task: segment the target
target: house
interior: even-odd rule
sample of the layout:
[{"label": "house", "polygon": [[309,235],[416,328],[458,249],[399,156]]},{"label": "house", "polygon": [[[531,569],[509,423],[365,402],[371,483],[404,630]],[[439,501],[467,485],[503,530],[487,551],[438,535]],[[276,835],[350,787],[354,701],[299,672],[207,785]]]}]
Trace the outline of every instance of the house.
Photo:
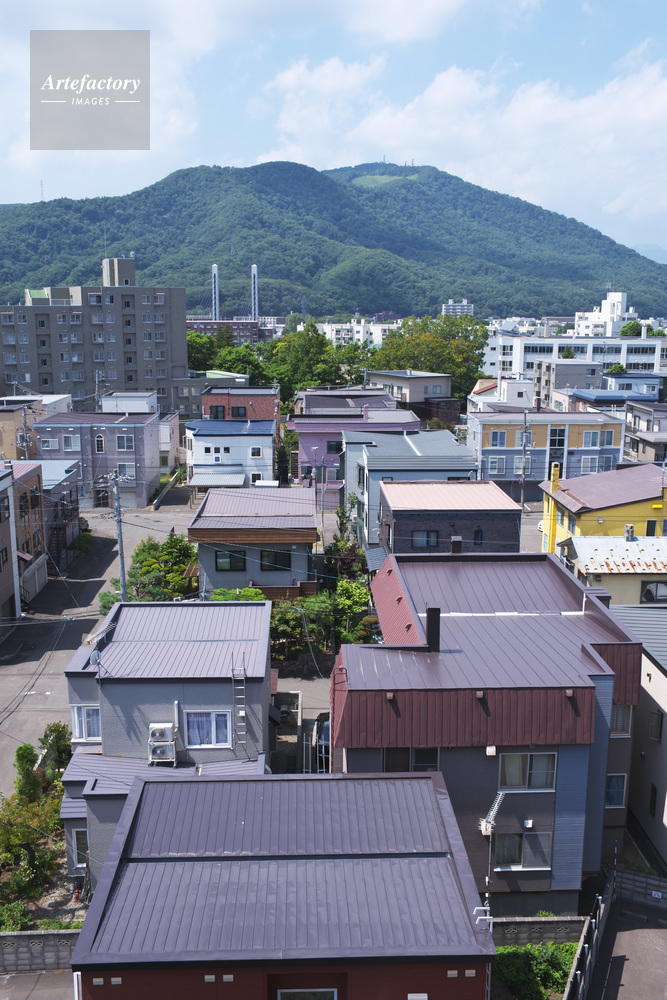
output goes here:
[{"label": "house", "polygon": [[21,605],[29,607],[32,600],[45,585],[48,577],[46,531],[44,511],[44,496],[41,467],[38,462],[21,461],[12,463],[14,526],[18,564],[19,589]]},{"label": "house", "polygon": [[494,950],[487,914],[481,907],[445,786],[439,774],[334,776],[274,775],[236,779],[134,779],[72,959],[77,995],[86,1000],[112,993],[117,986],[128,995],[223,996],[229,1000],[368,1000],[369,996],[398,1000],[434,997],[486,1000]]},{"label": "house", "polygon": [[599,413],[560,413],[496,406],[489,412],[471,413],[468,417],[467,444],[475,453],[478,479],[490,479],[518,500],[522,485],[525,500],[541,499],[540,484],[550,474],[553,464],[559,464],[562,476],[582,476],[614,468],[621,458],[624,423],[622,418]]},{"label": "house", "polygon": [[1,308],[0,316],[6,384],[33,388],[40,392],[53,392],[56,388],[71,394],[75,407],[86,408],[85,402],[97,393],[100,383],[117,384],[126,389],[156,388],[158,397],[167,402],[172,393],[171,380],[187,375],[187,348],[185,332],[185,288],[137,286],[134,258],[124,256],[102,260],[101,285],[48,287],[25,290],[25,304]]},{"label": "house", "polygon": [[[72,744],[77,751],[62,780],[66,791],[61,814],[66,822],[66,839],[72,875],[80,864],[83,836],[75,831],[85,830],[91,857],[96,861],[90,870],[94,882],[119,813],[119,799],[127,794],[129,759],[141,774],[145,768],[169,769],[169,773],[254,761],[269,749],[270,652],[269,633],[270,607],[269,602],[116,603],[94,634],[72,657],[65,671],[72,716]],[[81,780],[87,770],[96,781],[88,789]],[[98,754],[94,765],[79,754]]]},{"label": "house", "polygon": [[276,385],[267,387],[233,386],[218,386],[208,385],[203,390],[201,399],[202,419],[221,420],[256,419],[278,421],[280,416],[280,387]]},{"label": "house", "polygon": [[459,550],[465,552],[518,552],[520,548],[521,520],[521,507],[494,483],[481,481],[465,482],[452,481],[384,482],[380,482],[380,509],[379,544],[389,552],[451,552],[453,535],[458,538]]},{"label": "house", "polygon": [[209,488],[219,486],[243,487],[261,480],[274,480],[275,438],[277,425],[275,420],[210,420],[192,421],[185,425],[185,449],[187,469],[187,484],[194,490],[204,492]]},{"label": "house", "polygon": [[468,397],[467,413],[471,413],[491,410],[494,404],[500,403],[516,407],[532,408],[534,387],[532,379],[523,379],[515,376],[510,378],[479,378]]},{"label": "house", "polygon": [[77,461],[44,460],[40,462],[44,495],[45,531],[46,547],[49,557],[48,570],[58,576],[61,570],[66,567],[76,554],[72,547],[79,535],[78,465]]},{"label": "house", "polygon": [[130,391],[114,391],[103,394],[100,399],[102,413],[150,413],[159,412],[159,462],[161,470],[171,470],[176,466],[178,457],[179,439],[179,414],[176,410],[167,411],[161,408],[156,391],[128,390]]},{"label": "house", "polygon": [[638,703],[641,644],[554,557],[516,552],[510,555],[390,555],[371,584],[384,644],[342,646],[333,670],[331,688],[331,768],[338,772],[442,771],[479,891],[490,893],[493,914],[533,914],[542,907],[557,913],[577,912],[579,890],[586,875],[600,870],[602,852],[623,836],[632,752],[627,733],[633,706]]},{"label": "house", "polygon": [[118,476],[122,507],[145,507],[160,482],[159,412],[121,413],[82,413],[56,414],[35,424],[35,435],[38,458],[77,461],[79,466],[78,481],[80,508],[106,507],[112,505],[110,498],[109,477]]},{"label": "house", "polygon": [[13,471],[9,464],[0,463],[0,639],[4,638],[14,626],[20,610],[20,591],[19,572],[15,526]]},{"label": "house", "polygon": [[539,399],[543,408],[554,408],[554,393],[559,390],[570,388],[578,388],[590,390],[603,388],[603,376],[604,366],[602,362],[590,363],[580,361],[576,359],[562,359],[556,360],[536,360],[534,374],[534,394],[535,402]]},{"label": "house", "polygon": [[664,464],[667,458],[667,404],[638,401],[634,400],[627,403],[625,412],[626,428],[623,457],[626,462],[644,462]]},{"label": "house", "polygon": [[312,558],[312,549],[318,537],[314,491],[268,487],[241,489],[210,489],[187,530],[189,540],[198,544],[200,590],[203,595],[217,588],[231,589],[252,586],[260,588],[268,599],[293,598],[316,593],[316,578]]},{"label": "house", "polygon": [[552,551],[569,536],[619,536],[632,526],[632,533],[639,536],[660,537],[667,535],[667,495],[665,491],[667,484],[664,471],[656,465],[641,464],[593,475],[562,479],[554,475],[553,481],[545,481],[540,484],[544,500],[544,517],[543,551]]},{"label": "house", "polygon": [[614,605],[612,611],[618,619],[641,640],[643,647],[639,704],[633,710],[632,726],[634,735],[633,758],[630,787],[629,808],[633,818],[639,825],[655,854],[663,875],[667,874],[667,741],[663,723],[667,708],[667,631],[664,611],[660,606]]},{"label": "house", "polygon": [[558,544],[558,551],[562,560],[581,582],[592,587],[602,587],[610,595],[612,604],[634,605],[638,604],[667,602],[667,537],[639,537],[629,530],[626,535],[605,537],[571,535]]},{"label": "house", "polygon": [[348,431],[367,432],[418,430],[420,426],[419,418],[413,413],[398,408],[396,399],[383,389],[367,389],[350,387],[345,389],[310,389],[297,392],[294,413],[289,416],[285,426],[299,434],[299,451],[298,456],[299,474],[302,482],[310,485],[315,478],[320,507],[332,509],[339,505],[344,478],[340,458],[343,448],[343,433]]},{"label": "house", "polygon": [[72,408],[71,394],[49,395],[33,394],[28,396],[24,395],[0,397],[0,458],[7,460],[30,460],[36,457],[35,441],[32,432],[35,422],[57,412],[70,412]]},{"label": "house", "polygon": [[438,419],[444,422],[458,423],[460,412],[460,400],[452,398],[452,375],[408,369],[402,370],[366,371],[366,384],[372,388],[381,388],[394,397],[402,408],[410,409],[423,420]]},{"label": "house", "polygon": [[395,481],[421,481],[467,479],[474,475],[475,460],[471,451],[446,430],[409,430],[402,433],[378,433],[372,428],[363,431],[347,430],[343,432],[343,454],[341,460],[341,470],[345,480],[344,501],[347,506],[353,497],[356,502],[356,526],[360,542],[365,546],[377,545],[379,541],[380,483]]}]

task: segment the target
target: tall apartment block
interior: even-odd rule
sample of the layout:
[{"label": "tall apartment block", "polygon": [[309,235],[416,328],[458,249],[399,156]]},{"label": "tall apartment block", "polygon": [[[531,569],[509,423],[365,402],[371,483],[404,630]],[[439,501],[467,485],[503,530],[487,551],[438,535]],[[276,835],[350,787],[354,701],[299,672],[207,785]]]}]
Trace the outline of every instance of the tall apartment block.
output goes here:
[{"label": "tall apartment block", "polygon": [[99,286],[48,287],[38,290],[25,290],[25,305],[0,307],[0,333],[2,337],[4,380],[7,387],[18,385],[30,392],[71,394],[75,411],[93,409],[95,396],[111,390],[156,390],[161,409],[170,410],[178,400],[173,399],[172,379],[187,377],[187,362],[184,288],[136,286],[134,257],[121,257],[102,260],[102,282]]}]

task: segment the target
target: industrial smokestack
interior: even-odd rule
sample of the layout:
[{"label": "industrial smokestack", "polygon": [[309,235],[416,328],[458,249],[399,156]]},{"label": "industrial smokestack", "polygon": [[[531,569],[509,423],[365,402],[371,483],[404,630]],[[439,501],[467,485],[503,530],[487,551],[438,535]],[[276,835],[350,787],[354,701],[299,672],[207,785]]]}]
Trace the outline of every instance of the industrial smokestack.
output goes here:
[{"label": "industrial smokestack", "polygon": [[439,652],[440,648],[440,624],[441,608],[427,607],[426,612],[426,640],[428,652]]}]

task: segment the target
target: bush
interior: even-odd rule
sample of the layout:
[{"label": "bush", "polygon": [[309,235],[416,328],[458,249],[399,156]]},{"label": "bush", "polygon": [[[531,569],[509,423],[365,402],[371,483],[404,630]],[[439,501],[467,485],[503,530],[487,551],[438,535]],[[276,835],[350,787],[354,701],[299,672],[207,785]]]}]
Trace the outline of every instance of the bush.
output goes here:
[{"label": "bush", "polygon": [[39,740],[39,745],[43,752],[43,764],[47,769],[51,766],[57,769],[65,768],[72,756],[71,745],[71,732],[68,726],[61,722],[53,722],[48,724]]},{"label": "bush", "polygon": [[33,862],[29,852],[24,850],[20,851],[20,863],[11,869],[2,884],[3,895],[8,894],[18,900],[38,898],[49,881],[52,874],[58,864],[58,851],[46,848],[38,848],[35,852],[35,857]]},{"label": "bush", "polygon": [[18,931],[26,929],[31,924],[31,916],[26,907],[24,902],[20,901],[16,901],[10,903],[0,904],[0,931]]},{"label": "bush", "polygon": [[18,797],[27,801],[32,802],[38,798],[42,790],[40,778],[35,772],[38,759],[38,755],[33,745],[28,742],[19,746],[16,751],[14,761],[17,774],[14,784]]},{"label": "bush", "polygon": [[72,919],[66,920],[43,919],[38,921],[37,925],[39,929],[47,930],[50,929],[60,930],[67,929],[79,929],[83,927],[83,920],[76,920]]},{"label": "bush", "polygon": [[518,1000],[549,1000],[551,994],[564,991],[577,948],[577,943],[556,944],[550,942],[540,945],[528,945],[523,948],[516,946],[498,947],[492,975],[503,982]]}]

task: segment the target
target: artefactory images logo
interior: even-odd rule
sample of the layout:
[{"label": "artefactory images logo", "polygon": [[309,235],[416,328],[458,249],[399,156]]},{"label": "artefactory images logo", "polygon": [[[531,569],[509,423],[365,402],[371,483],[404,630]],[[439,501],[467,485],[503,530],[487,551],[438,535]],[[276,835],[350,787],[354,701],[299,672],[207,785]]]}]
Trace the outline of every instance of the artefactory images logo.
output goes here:
[{"label": "artefactory images logo", "polygon": [[150,149],[150,34],[148,30],[93,31],[31,30],[31,104],[30,149],[95,150]]}]

